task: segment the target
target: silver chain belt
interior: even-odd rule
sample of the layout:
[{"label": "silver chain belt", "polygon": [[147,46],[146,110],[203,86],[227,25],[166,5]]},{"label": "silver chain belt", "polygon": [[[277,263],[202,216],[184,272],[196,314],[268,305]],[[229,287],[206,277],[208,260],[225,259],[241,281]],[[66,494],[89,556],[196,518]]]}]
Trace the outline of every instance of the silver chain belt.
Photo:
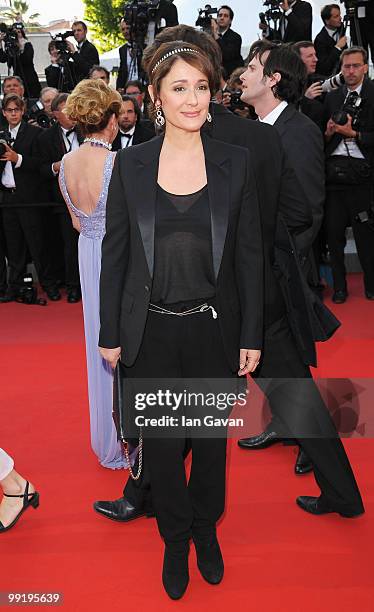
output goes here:
[{"label": "silver chain belt", "polygon": [[210,309],[213,319],[217,319],[218,315],[214,307],[205,303],[199,306],[197,306],[188,310],[180,312],[175,312],[151,303],[149,305],[149,311],[158,313],[158,314],[179,316],[180,317],[206,312]]}]

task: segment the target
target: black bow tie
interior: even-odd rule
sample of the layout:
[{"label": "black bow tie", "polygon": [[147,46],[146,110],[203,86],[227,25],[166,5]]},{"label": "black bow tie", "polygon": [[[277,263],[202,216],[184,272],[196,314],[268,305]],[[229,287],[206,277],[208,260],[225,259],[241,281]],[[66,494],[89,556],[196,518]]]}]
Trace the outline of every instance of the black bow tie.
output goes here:
[{"label": "black bow tie", "polygon": [[71,134],[75,133],[75,129],[73,128],[69,130],[68,129],[65,133],[65,136],[68,138]]},{"label": "black bow tie", "polygon": [[128,139],[132,138],[133,134],[125,133],[121,131],[120,130],[121,137],[126,137]]}]

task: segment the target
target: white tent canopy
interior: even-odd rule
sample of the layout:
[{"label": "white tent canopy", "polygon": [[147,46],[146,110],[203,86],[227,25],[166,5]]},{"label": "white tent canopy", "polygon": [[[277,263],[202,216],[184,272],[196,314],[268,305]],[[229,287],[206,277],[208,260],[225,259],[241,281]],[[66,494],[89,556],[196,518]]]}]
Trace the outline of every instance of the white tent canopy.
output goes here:
[{"label": "white tent canopy", "polygon": [[100,55],[100,65],[104,66],[106,68],[110,71],[115,67],[119,67],[120,62],[119,51],[119,47],[117,47]]}]

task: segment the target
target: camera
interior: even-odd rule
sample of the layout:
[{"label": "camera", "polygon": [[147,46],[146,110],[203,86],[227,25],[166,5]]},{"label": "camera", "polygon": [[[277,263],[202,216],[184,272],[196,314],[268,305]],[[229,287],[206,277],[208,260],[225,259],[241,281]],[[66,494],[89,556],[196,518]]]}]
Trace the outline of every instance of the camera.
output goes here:
[{"label": "camera", "polygon": [[277,21],[280,20],[284,13],[283,12],[280,6],[282,0],[263,0],[263,6],[268,7],[265,13],[260,13],[259,17],[261,23],[265,24],[269,22],[269,20]]},{"label": "camera", "polygon": [[363,224],[363,223],[367,223],[370,228],[374,230],[374,205],[372,205],[369,209],[360,212],[356,215],[355,220],[357,222]]},{"label": "camera", "polygon": [[43,298],[37,298],[37,290],[33,283],[33,277],[31,273],[29,273],[24,275],[23,279],[23,283],[16,298],[16,302],[25,304],[30,305],[38,305],[45,306],[48,302]]},{"label": "camera", "polygon": [[43,103],[38,99],[35,104],[29,109],[28,114],[28,119],[37,122],[38,126],[44,129],[51,127],[55,121],[48,115],[44,108]]},{"label": "camera", "polygon": [[13,140],[9,132],[10,131],[3,130],[5,131],[0,131],[0,158],[1,156],[2,158],[6,151],[6,146],[4,145],[12,146],[13,142]]},{"label": "camera", "polygon": [[211,20],[213,15],[217,15],[219,9],[213,8],[208,4],[203,8],[198,10],[198,18],[195,24],[196,27],[201,27],[203,31],[210,32],[211,30]]},{"label": "camera", "polygon": [[230,103],[229,110],[233,111],[238,110],[243,110],[248,107],[241,99],[242,91],[240,90],[232,90],[227,93],[230,93]]},{"label": "camera", "polygon": [[328,93],[344,85],[345,81],[344,77],[342,73],[333,76],[327,79],[320,81],[320,83],[322,87],[322,92],[324,93]]},{"label": "camera", "polygon": [[54,42],[56,49],[61,53],[59,54],[69,53],[67,44],[66,39],[70,37],[73,37],[74,35],[73,31],[67,31],[63,33],[58,33],[52,37],[52,33],[51,35],[52,41]]},{"label": "camera", "polygon": [[143,49],[145,45],[145,39],[147,35],[149,23],[156,20],[160,2],[160,0],[148,0],[142,1],[136,0],[132,0],[124,5],[123,20],[129,25],[130,31],[130,40],[139,46]]},{"label": "camera", "polygon": [[362,109],[362,98],[354,92],[350,92],[346,97],[342,107],[336,111],[332,115],[332,119],[336,124],[341,125],[345,125],[348,120],[348,115],[352,116],[352,128],[355,129],[358,127],[360,114]]},{"label": "camera", "polygon": [[20,30],[24,30],[24,24],[21,22],[15,22],[9,27],[4,23],[0,23],[0,32],[5,34],[3,40],[5,48],[5,52],[12,56],[19,54],[18,36],[17,31]]}]

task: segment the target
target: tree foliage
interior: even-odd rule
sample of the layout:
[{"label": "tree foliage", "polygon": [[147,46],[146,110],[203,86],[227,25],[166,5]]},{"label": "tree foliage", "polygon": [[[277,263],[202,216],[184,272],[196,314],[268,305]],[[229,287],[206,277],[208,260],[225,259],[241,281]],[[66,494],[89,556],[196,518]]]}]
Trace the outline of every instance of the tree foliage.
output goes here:
[{"label": "tree foliage", "polygon": [[100,51],[105,52],[124,43],[123,37],[120,32],[119,24],[120,20],[123,15],[124,0],[84,0],[85,8],[85,18],[89,24],[94,39]]},{"label": "tree foliage", "polygon": [[4,8],[0,9],[0,19],[4,19],[4,22],[13,23],[21,20],[27,29],[36,28],[40,28],[40,23],[36,20],[40,17],[40,13],[36,13],[26,16],[29,10],[29,6],[28,3],[22,0],[14,0],[11,8]]}]

